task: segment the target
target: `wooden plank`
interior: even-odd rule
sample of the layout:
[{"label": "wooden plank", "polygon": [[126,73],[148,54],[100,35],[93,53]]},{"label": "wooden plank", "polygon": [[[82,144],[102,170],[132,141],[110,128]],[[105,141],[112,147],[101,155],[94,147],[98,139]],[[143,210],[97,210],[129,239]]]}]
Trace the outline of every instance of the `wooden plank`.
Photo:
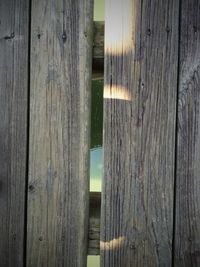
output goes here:
[{"label": "wooden plank", "polygon": [[89,219],[89,223],[88,248],[88,255],[99,255],[100,253],[100,220],[101,200],[101,193],[99,192],[90,192],[90,200]]},{"label": "wooden plank", "polygon": [[89,140],[91,75],[92,55],[92,35],[93,25],[92,20],[93,6],[91,0],[80,0],[76,1],[64,0],[32,0],[31,56],[31,79],[30,102],[30,144],[29,177],[28,208],[27,259],[27,266],[86,266],[87,251],[89,199]]},{"label": "wooden plank", "polygon": [[108,0],[106,4],[105,37],[105,62],[104,113],[104,174],[102,194],[101,239],[100,247],[101,251],[101,266],[170,266],[172,261],[173,210],[175,128],[176,114],[178,40],[179,1],[167,0],[140,1],[124,0]]},{"label": "wooden plank", "polygon": [[5,267],[14,266],[19,267],[23,266],[23,257],[24,251],[23,247],[24,235],[24,218],[25,196],[26,166],[27,138],[27,104],[28,82],[28,40],[29,8],[29,1],[23,0],[9,0],[7,1],[0,1],[0,266]]},{"label": "wooden plank", "polygon": [[200,11],[200,0],[183,0],[181,7],[181,18],[180,53],[179,84],[178,127],[177,169],[176,194],[176,220],[175,243],[175,266],[200,266],[200,179],[200,96]]}]

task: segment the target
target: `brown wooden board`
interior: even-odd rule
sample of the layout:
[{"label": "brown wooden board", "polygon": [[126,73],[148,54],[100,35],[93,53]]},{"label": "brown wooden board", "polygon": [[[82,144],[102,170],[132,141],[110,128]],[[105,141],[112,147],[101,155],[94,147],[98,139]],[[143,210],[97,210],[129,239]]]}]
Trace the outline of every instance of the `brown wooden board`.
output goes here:
[{"label": "brown wooden board", "polygon": [[178,106],[178,138],[177,161],[176,201],[176,217],[175,240],[175,266],[200,266],[200,0],[183,0],[181,7],[180,40],[180,56],[179,79]]},{"label": "brown wooden board", "polygon": [[29,14],[29,1],[23,0],[9,0],[5,1],[0,1],[0,266],[5,267],[23,267],[24,241],[24,226],[25,194],[26,172],[27,133],[27,106],[28,84],[28,36]]},{"label": "brown wooden board", "polygon": [[30,146],[29,169],[28,215],[27,238],[27,266],[86,266],[88,230],[89,188],[89,146],[91,73],[92,57],[92,35],[93,23],[92,19],[93,9],[92,1],[88,0],[71,1],[67,0],[32,0],[31,49],[31,77],[30,100]]},{"label": "brown wooden board", "polygon": [[104,174],[102,194],[101,233],[101,266],[109,267],[126,266],[170,266],[172,261],[173,218],[175,138],[177,88],[178,42],[179,1],[167,0],[139,1],[133,0],[108,0],[106,4],[105,35],[105,73],[104,104]]}]

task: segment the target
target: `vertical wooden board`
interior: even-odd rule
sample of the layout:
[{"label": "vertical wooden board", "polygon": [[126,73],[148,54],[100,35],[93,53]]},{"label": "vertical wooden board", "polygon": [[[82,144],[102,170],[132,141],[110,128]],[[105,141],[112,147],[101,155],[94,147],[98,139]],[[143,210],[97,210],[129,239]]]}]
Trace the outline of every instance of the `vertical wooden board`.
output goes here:
[{"label": "vertical wooden board", "polygon": [[6,1],[0,1],[0,265],[3,267],[16,266],[23,267],[23,260],[24,220],[26,165],[27,131],[27,103],[28,81],[28,47],[29,1],[23,0],[10,0]]},{"label": "vertical wooden board", "polygon": [[179,1],[167,0],[140,1],[134,0],[108,0],[106,4],[105,39],[105,73],[104,104],[104,176],[102,194],[101,232],[101,266],[127,266],[170,266],[172,259],[173,211],[175,129],[176,113],[177,80]]},{"label": "vertical wooden board", "polygon": [[32,0],[31,51],[31,79],[30,102],[30,146],[29,169],[28,213],[27,254],[27,266],[85,266],[87,249],[89,185],[88,177],[89,163],[89,138],[91,70],[92,61],[91,57],[92,47],[92,12],[92,0],[80,0],[76,1],[64,0]]},{"label": "vertical wooden board", "polygon": [[179,69],[178,120],[178,137],[177,160],[176,202],[176,217],[175,240],[175,266],[200,266],[200,180],[200,0],[183,0],[181,5],[180,42],[180,65]]}]

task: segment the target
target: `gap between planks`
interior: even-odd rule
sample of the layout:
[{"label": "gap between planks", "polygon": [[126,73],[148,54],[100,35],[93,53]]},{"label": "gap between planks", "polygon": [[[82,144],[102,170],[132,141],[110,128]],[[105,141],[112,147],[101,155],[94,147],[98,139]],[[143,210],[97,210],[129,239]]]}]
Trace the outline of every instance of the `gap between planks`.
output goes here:
[{"label": "gap between planks", "polygon": [[[99,255],[100,253],[100,221],[101,199],[101,192],[90,192],[90,203],[89,220],[88,241],[88,255]],[[95,21],[94,23],[93,56],[93,66],[92,79],[95,80],[99,79],[103,79],[104,73],[104,22],[102,21]]]},{"label": "gap between planks", "polygon": [[101,192],[90,192],[90,198],[89,217],[89,222],[88,241],[88,255],[99,255],[100,253],[100,221],[101,201]]}]

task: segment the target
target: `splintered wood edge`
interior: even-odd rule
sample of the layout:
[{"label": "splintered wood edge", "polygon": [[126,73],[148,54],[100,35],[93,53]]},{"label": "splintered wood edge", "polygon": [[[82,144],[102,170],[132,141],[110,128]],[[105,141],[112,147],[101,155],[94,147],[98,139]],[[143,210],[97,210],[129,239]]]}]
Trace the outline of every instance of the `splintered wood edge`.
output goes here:
[{"label": "splintered wood edge", "polygon": [[100,253],[100,220],[101,200],[101,192],[90,192],[90,200],[89,221],[88,240],[88,255],[99,255]]}]

